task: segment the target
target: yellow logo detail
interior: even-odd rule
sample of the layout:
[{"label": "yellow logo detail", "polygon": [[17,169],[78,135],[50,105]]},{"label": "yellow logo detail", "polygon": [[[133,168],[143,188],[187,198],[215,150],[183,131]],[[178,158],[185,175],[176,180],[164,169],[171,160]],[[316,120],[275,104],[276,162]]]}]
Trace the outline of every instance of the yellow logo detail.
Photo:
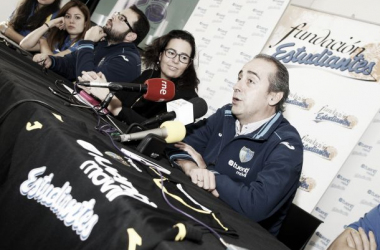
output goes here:
[{"label": "yellow logo detail", "polygon": [[53,114],[59,121],[63,122],[62,117],[60,115],[53,113]]},{"label": "yellow logo detail", "polygon": [[175,241],[181,241],[185,238],[186,234],[186,228],[184,224],[180,223],[177,224],[173,226],[173,228],[177,227],[178,229],[178,233],[175,238]]},{"label": "yellow logo detail", "polygon": [[44,126],[39,122],[37,121],[33,123],[33,126],[32,123],[28,122],[26,125],[26,130],[29,131],[37,129],[40,129]]}]

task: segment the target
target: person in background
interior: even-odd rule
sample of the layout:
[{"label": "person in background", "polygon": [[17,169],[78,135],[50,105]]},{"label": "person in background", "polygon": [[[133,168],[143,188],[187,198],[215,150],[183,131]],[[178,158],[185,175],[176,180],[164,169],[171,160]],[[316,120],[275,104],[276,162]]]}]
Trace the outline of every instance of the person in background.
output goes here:
[{"label": "person in background", "polygon": [[[72,0],[65,4],[58,13],[56,18],[48,21],[25,37],[20,43],[20,47],[29,51],[40,51],[43,53],[48,55],[63,56],[76,50],[78,46],[78,42],[83,39],[87,30],[91,27],[90,12],[85,4],[76,0]],[[44,36],[46,32],[47,34],[46,39]]]},{"label": "person in background", "polygon": [[81,76],[81,71],[86,71],[103,72],[109,81],[131,81],[140,75],[141,71],[141,58],[137,46],[145,37],[149,31],[150,26],[147,18],[143,12],[134,5],[115,14],[109,19],[104,27],[94,26],[87,31],[83,40],[79,41],[78,49],[72,53],[68,54],[63,57],[56,57],[42,53],[37,54],[33,57],[33,61],[37,62],[41,65],[54,71],[72,81],[76,80],[78,76]]},{"label": "person in background", "polygon": [[61,0],[22,0],[18,5],[16,9],[12,14],[9,21],[4,21],[0,23],[0,32],[5,36],[19,44],[22,39],[31,32],[50,20],[54,14],[59,11],[61,2]]},{"label": "person in background", "polygon": [[193,183],[218,197],[238,212],[259,223],[273,235],[277,235],[297,190],[303,162],[303,144],[298,132],[283,116],[284,104],[289,92],[289,76],[286,67],[273,57],[263,54],[259,54],[252,60],[244,65],[233,88],[232,104],[228,104],[217,110],[214,114],[207,118],[187,127],[187,135],[183,142],[174,144],[174,148],[168,148],[167,154],[171,163],[183,170],[186,175],[190,177]]},{"label": "person in background", "polygon": [[336,238],[328,248],[328,250],[354,250],[352,249],[361,250],[378,250],[380,249],[377,245],[378,242],[380,242],[380,204],[367,213],[361,218],[358,221],[351,224]]},{"label": "person in background", "polygon": [[[181,30],[172,30],[167,34],[155,39],[143,52],[143,62],[147,69],[136,79],[131,82],[136,83],[144,83],[147,79],[154,78],[161,78],[170,80],[174,82],[176,91],[173,100],[182,98],[188,100],[198,96],[196,91],[199,83],[193,62],[196,52],[195,38],[189,32]],[[141,93],[137,93],[125,91],[117,91],[108,108],[116,118],[129,124],[135,123],[139,123],[158,114],[166,112],[166,102],[153,102],[144,99]],[[91,81],[108,82],[102,73],[96,74],[93,72],[83,72],[80,81]],[[110,90],[103,88],[86,88],[85,90],[102,100],[107,96]]]}]

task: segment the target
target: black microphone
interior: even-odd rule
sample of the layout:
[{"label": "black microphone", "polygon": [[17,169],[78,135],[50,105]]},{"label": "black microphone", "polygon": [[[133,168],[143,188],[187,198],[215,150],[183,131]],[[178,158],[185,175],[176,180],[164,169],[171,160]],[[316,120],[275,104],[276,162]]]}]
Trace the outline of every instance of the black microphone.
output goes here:
[{"label": "black microphone", "polygon": [[[183,112],[183,111],[180,106],[177,109],[173,111],[160,114],[152,118],[146,120],[141,123],[140,124],[144,126],[156,123],[161,123],[165,121],[172,120],[176,118],[177,118],[179,112]],[[187,101],[193,104],[193,115],[194,119],[200,118],[206,114],[208,110],[208,106],[206,102],[203,98],[197,97],[196,97],[189,100]]]},{"label": "black microphone", "polygon": [[124,89],[133,92],[139,92],[146,93],[147,91],[148,86],[144,84],[128,83],[124,83],[112,82],[102,83],[86,81],[84,81],[76,83],[81,86],[92,87],[108,88],[109,89],[115,91],[123,90]]},{"label": "black microphone", "polygon": [[164,101],[168,101],[172,100],[175,94],[175,84],[171,81],[166,79],[158,78],[147,79],[143,84],[132,83],[118,82],[112,82],[102,83],[87,81],[78,82],[77,84],[81,86],[92,87],[96,87],[107,88],[111,91],[125,90],[127,91],[144,93],[143,97],[147,100],[158,102]]}]

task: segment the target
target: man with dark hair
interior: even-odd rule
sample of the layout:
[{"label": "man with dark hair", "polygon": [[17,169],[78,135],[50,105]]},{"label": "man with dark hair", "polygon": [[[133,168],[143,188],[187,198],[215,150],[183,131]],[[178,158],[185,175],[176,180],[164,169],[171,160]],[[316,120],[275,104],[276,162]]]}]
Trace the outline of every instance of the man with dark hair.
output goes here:
[{"label": "man with dark hair", "polygon": [[141,72],[141,58],[137,46],[145,37],[149,31],[150,26],[145,14],[134,5],[129,8],[122,11],[114,13],[111,19],[109,19],[104,27],[94,26],[87,31],[83,40],[79,42],[78,50],[63,57],[58,57],[48,56],[44,54],[38,54],[32,59],[47,68],[49,68],[72,81],[77,79],[78,76],[81,76],[83,71],[87,71],[102,72],[106,77],[108,81],[131,81],[139,76]]},{"label": "man with dark hair", "polygon": [[303,162],[303,147],[301,139],[297,131],[282,115],[283,105],[289,93],[289,76],[286,67],[274,58],[269,56],[260,54],[242,68],[238,75],[238,80],[233,89],[232,104],[225,105],[208,118],[187,128],[188,133],[184,141],[174,145],[180,150],[173,150],[168,153],[171,162],[182,169],[191,179],[193,183],[208,191],[228,204],[237,211],[258,222],[272,234],[277,235],[284,218],[297,190]]}]

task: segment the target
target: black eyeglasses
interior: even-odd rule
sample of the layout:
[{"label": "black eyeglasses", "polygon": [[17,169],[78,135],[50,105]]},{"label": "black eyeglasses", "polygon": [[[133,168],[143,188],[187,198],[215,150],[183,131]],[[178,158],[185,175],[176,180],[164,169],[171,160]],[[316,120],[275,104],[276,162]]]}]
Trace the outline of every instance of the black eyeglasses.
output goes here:
[{"label": "black eyeglasses", "polygon": [[136,32],[134,30],[128,21],[126,16],[122,14],[119,12],[115,12],[114,15],[117,15],[118,19],[121,21],[126,23],[129,28],[132,32]]},{"label": "black eyeglasses", "polygon": [[191,62],[192,58],[189,58],[191,57],[185,54],[176,54],[178,53],[173,49],[164,49],[166,57],[171,58],[169,59],[173,59],[178,55],[179,57],[179,61],[185,64],[189,64]]}]

